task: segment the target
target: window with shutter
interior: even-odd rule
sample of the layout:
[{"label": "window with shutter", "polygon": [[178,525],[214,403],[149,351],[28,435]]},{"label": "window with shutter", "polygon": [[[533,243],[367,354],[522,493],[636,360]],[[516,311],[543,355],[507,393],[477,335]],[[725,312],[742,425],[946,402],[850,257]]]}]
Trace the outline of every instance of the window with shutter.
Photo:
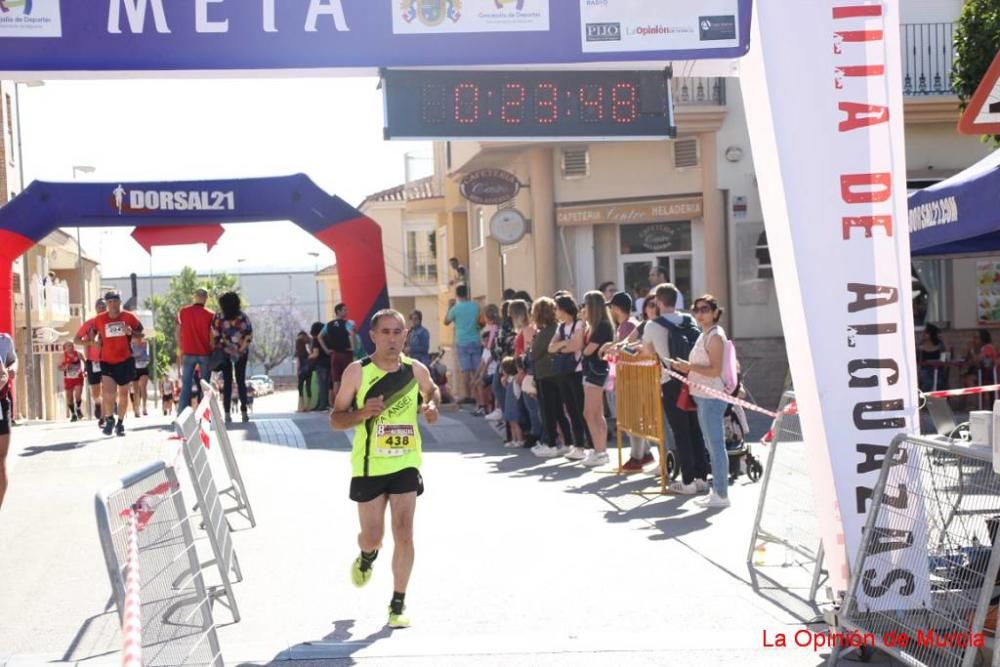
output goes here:
[{"label": "window with shutter", "polygon": [[681,168],[694,167],[698,166],[698,143],[696,138],[686,138],[673,141],[674,157],[674,164],[675,168]]},{"label": "window with shutter", "polygon": [[573,148],[571,149],[564,149],[562,153],[562,171],[564,179],[581,178],[589,176],[589,152],[587,148]]}]

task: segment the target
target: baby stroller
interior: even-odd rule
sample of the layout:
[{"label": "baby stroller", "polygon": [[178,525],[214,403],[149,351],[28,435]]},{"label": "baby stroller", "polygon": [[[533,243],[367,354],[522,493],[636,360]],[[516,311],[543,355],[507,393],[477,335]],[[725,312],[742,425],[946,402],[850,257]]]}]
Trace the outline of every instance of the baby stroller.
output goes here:
[{"label": "baby stroller", "polygon": [[[762,476],[763,468],[758,458],[754,456],[746,437],[749,432],[749,427],[743,407],[730,404],[723,415],[724,434],[729,465],[729,483],[733,484],[740,475],[745,471],[750,481],[756,483]],[[738,385],[732,395],[737,396],[740,392],[742,386]]]}]

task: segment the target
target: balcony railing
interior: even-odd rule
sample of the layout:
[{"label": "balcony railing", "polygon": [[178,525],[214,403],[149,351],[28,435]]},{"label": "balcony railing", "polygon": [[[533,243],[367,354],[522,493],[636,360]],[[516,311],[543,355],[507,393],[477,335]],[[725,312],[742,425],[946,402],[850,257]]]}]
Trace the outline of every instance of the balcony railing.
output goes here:
[{"label": "balcony railing", "polygon": [[438,280],[438,276],[437,257],[431,254],[423,254],[419,253],[406,256],[406,279],[409,284],[436,284]]},{"label": "balcony railing", "polygon": [[679,77],[672,81],[674,106],[724,106],[726,102],[725,78],[719,77]]},{"label": "balcony railing", "polygon": [[904,96],[953,95],[951,75],[954,58],[954,23],[916,23],[902,25],[902,51]]}]

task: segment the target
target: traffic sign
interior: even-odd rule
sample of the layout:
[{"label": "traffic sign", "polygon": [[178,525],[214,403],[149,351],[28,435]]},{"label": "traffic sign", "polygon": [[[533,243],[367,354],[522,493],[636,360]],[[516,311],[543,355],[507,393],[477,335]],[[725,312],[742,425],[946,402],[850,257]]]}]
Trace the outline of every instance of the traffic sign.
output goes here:
[{"label": "traffic sign", "polygon": [[977,135],[992,134],[1000,134],[1000,53],[998,53],[969,103],[959,123],[959,132],[963,134]]}]

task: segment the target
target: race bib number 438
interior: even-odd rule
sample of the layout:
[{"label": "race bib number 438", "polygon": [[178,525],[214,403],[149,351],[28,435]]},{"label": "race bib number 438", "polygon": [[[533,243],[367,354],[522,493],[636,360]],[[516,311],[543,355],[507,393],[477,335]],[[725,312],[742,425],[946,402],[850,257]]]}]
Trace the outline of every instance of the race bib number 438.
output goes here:
[{"label": "race bib number 438", "polygon": [[381,424],[377,426],[375,456],[392,457],[402,456],[413,450],[416,444],[415,431],[413,425],[403,425]]}]

